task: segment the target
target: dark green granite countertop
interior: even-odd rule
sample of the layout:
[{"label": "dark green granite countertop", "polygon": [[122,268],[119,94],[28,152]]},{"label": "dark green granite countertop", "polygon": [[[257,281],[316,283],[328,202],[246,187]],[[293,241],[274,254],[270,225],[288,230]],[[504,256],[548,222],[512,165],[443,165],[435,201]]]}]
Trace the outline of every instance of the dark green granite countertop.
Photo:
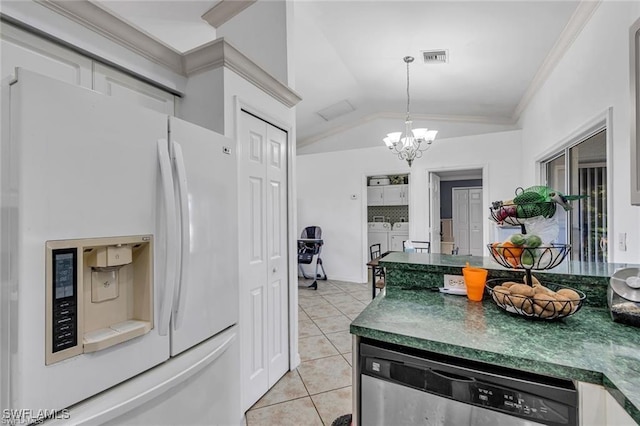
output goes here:
[{"label": "dark green granite countertop", "polygon": [[[490,275],[506,270],[488,258],[459,256],[392,253],[384,260],[388,275],[386,292],[377,296],[371,303],[351,324],[351,334],[381,341],[558,377],[604,385],[636,421],[640,421],[640,329],[612,322],[606,306],[585,306],[574,315],[557,321],[535,321],[509,314],[502,310],[489,299],[479,302],[471,302],[464,296],[449,295],[428,290],[429,282],[422,287],[404,284],[418,276],[437,273],[460,273],[460,268],[468,260],[471,265],[490,269]],[[597,279],[596,287],[603,283],[597,277],[607,278],[617,269],[626,265],[591,266],[585,274],[585,267],[566,262],[552,272],[557,275],[567,275],[566,279]],[[395,279],[388,276],[397,271]],[[406,271],[413,271],[413,277]]]}]

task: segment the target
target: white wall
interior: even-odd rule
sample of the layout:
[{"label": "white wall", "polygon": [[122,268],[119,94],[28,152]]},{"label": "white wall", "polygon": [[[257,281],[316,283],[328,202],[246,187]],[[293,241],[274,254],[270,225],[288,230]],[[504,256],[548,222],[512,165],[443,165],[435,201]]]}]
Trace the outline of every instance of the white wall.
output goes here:
[{"label": "white wall", "polygon": [[218,37],[222,37],[257,64],[281,82],[288,83],[287,27],[291,24],[287,24],[288,15],[286,2],[282,0],[271,0],[269,1],[258,1],[219,27],[216,33]]},{"label": "white wall", "polygon": [[[612,140],[609,166],[613,172],[612,180],[609,184],[612,199],[609,226],[609,242],[612,249],[609,262],[640,263],[640,207],[630,206],[630,125],[629,28],[640,16],[640,2],[613,2],[603,1],[579,36],[524,112],[521,119],[523,148],[522,155],[524,185],[536,184],[536,169],[535,160],[556,149],[575,132],[596,117],[602,116],[608,108],[612,108]],[[627,251],[618,251],[618,233],[627,233]]]},{"label": "white wall", "polygon": [[[505,132],[437,140],[423,158],[415,161],[411,169],[384,147],[360,149],[297,156],[298,233],[306,226],[317,225],[322,227],[324,243],[322,258],[329,278],[354,282],[365,282],[368,257],[366,219],[366,176],[381,174],[410,173],[410,239],[428,239],[429,218],[427,176],[429,170],[438,171],[455,169],[484,168],[486,180],[484,184],[483,203],[488,206],[491,201],[510,197],[516,187],[520,185],[520,131]],[[485,228],[485,243],[489,241],[490,226]],[[352,194],[357,195],[357,200],[350,199]]]}]

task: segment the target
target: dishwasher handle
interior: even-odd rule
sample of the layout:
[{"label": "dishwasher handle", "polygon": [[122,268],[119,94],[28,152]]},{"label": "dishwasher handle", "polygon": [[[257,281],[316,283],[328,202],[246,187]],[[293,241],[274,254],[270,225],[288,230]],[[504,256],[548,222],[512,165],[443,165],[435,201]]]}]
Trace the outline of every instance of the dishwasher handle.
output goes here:
[{"label": "dishwasher handle", "polygon": [[430,369],[416,365],[407,364],[400,362],[371,357],[366,357],[364,364],[364,374],[374,377],[408,386],[422,390],[426,390],[427,377]]},{"label": "dishwasher handle", "polygon": [[452,373],[438,370],[430,369],[433,374],[450,381],[471,383],[476,382],[475,378]]},{"label": "dishwasher handle", "polygon": [[411,363],[406,363],[373,357],[365,357],[363,373],[367,375],[416,389],[464,401],[469,400],[472,390],[473,385],[476,381],[475,378],[440,370],[435,370],[431,368]]}]

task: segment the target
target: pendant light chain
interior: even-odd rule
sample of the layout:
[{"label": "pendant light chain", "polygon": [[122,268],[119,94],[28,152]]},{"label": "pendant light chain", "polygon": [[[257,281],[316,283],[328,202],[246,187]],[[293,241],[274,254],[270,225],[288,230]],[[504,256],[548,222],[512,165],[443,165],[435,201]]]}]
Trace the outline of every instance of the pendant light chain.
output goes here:
[{"label": "pendant light chain", "polygon": [[411,62],[413,62],[414,58],[409,56],[408,56],[404,58],[404,59],[406,63],[407,73],[407,113],[405,122],[406,121],[410,121],[410,83],[409,78],[410,74],[409,67]]}]

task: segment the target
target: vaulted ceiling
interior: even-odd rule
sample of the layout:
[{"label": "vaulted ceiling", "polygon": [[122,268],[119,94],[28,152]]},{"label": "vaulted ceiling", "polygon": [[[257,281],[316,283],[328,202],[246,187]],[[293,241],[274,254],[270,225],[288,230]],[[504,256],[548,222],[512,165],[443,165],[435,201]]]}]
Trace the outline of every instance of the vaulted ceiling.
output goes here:
[{"label": "vaulted ceiling", "polygon": [[[586,2],[567,0],[554,1],[526,0],[514,1],[348,0],[295,0],[293,4],[293,58],[295,74],[295,89],[303,98],[296,108],[298,144],[309,145],[335,133],[375,119],[404,118],[407,100],[405,55],[417,58],[410,67],[411,112],[415,121],[444,122],[444,137],[457,136],[454,123],[479,123],[502,126],[513,126],[537,85],[581,26],[579,21],[588,19],[588,13],[579,13]],[[218,1],[101,1],[94,2],[177,51],[184,51],[215,38],[215,30],[200,18]],[[422,51],[446,50],[446,63],[424,64]],[[327,120],[318,113],[328,108],[338,116]]]}]

